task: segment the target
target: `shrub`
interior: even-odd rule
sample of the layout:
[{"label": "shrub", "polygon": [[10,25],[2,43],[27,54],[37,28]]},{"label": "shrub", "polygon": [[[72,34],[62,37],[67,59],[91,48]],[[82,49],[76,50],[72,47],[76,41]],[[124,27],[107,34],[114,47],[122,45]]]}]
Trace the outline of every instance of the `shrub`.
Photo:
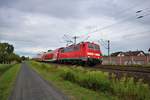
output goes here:
[{"label": "shrub", "polygon": [[99,90],[104,91],[109,90],[110,86],[109,77],[108,79],[108,74],[104,73],[100,71],[92,71],[90,72],[91,71],[88,72],[83,76],[80,78],[79,76],[79,83],[81,86],[89,88],[95,90]]},{"label": "shrub", "polygon": [[61,69],[61,73],[60,75],[63,79],[71,81],[76,83],[84,87],[89,88],[95,90],[100,90],[105,91],[109,89],[110,87],[110,81],[109,83],[108,73],[104,73],[100,71],[85,71],[81,68],[82,69],[78,68],[79,69],[75,68],[77,69],[73,68],[71,69],[69,68],[59,68]]},{"label": "shrub", "polygon": [[75,77],[76,73],[74,71],[69,68],[59,68],[60,72],[60,76],[64,79],[70,81],[75,82],[75,79],[76,75]]}]

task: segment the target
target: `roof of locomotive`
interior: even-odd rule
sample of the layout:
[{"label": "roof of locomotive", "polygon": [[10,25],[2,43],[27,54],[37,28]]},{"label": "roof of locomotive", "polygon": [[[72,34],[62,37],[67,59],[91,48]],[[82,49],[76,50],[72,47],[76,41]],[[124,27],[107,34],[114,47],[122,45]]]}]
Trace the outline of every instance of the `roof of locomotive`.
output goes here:
[{"label": "roof of locomotive", "polygon": [[94,44],[99,45],[99,44],[92,42],[81,42],[77,44],[68,45],[70,46],[63,47],[61,48],[71,47],[77,45],[88,43],[90,43]]}]

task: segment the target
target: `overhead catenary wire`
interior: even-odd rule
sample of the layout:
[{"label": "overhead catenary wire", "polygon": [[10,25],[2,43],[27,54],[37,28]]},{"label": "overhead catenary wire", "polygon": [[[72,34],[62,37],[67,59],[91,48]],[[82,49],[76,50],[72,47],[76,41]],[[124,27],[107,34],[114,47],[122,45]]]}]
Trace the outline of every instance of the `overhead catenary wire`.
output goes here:
[{"label": "overhead catenary wire", "polygon": [[150,13],[147,14],[138,16],[136,19],[141,19],[142,18],[150,15]]},{"label": "overhead catenary wire", "polygon": [[107,29],[111,27],[115,27],[113,26],[120,24],[125,24],[122,22],[129,20],[133,19],[131,20],[135,19],[134,20],[145,17],[150,15],[150,13],[148,14],[143,15],[136,17],[138,18],[134,17],[129,17],[125,19],[119,21],[110,25],[102,27],[103,28],[99,28],[90,32],[89,32],[85,35],[89,35],[89,34],[97,32],[102,30]]},{"label": "overhead catenary wire", "polygon": [[[97,32],[103,30],[107,29],[111,27],[114,27],[115,25],[124,24],[123,22],[129,20],[130,19],[134,20],[132,19],[137,19],[136,18],[132,16],[121,20],[117,22],[103,27],[95,29],[95,30],[88,32],[85,34],[81,36],[84,37],[85,35],[89,35],[89,34]],[[130,11],[131,9],[136,8],[139,4],[140,6],[143,1],[139,2],[141,3],[136,4],[133,6],[128,8],[123,11],[122,12],[121,14],[124,14],[124,12]],[[143,10],[149,9],[149,7],[145,8]],[[145,4],[147,1],[149,0],[146,0]],[[138,10],[137,9],[137,11],[138,11]],[[133,17],[134,18],[132,18],[132,17]]]},{"label": "overhead catenary wire", "polygon": [[[82,35],[79,37],[83,37],[89,35],[89,34],[97,32],[103,30],[113,27],[117,25],[124,24],[123,22],[124,22],[135,19],[136,21],[136,17],[134,16],[128,17],[127,15],[127,17],[115,23],[102,27],[101,27],[89,32],[87,32],[87,34]],[[124,14],[124,12],[127,12],[131,10],[132,9],[137,8],[137,5],[140,5],[142,4],[140,3],[144,1],[142,1],[139,3],[137,4],[137,3],[133,6],[126,9],[121,12],[121,14]],[[139,11],[139,13],[146,9],[147,9],[149,8],[145,8],[141,10],[142,11],[136,10]],[[136,13],[136,12],[135,11],[135,13]],[[147,15],[146,14],[146,16],[147,16]]]}]

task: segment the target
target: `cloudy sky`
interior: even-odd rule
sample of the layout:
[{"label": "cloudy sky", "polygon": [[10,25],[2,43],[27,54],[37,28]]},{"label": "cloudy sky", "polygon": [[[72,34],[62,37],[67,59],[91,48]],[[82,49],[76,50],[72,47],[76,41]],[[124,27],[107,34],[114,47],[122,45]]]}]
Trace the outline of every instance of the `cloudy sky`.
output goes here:
[{"label": "cloudy sky", "polygon": [[[107,49],[105,49],[106,44],[106,40],[110,40],[111,44],[111,52],[120,51],[139,50],[143,50],[147,52],[148,48],[150,48],[150,1],[148,0],[0,0],[0,42],[8,42],[14,45],[16,53],[22,55],[29,56],[33,56],[39,52],[45,51],[49,49],[53,49],[64,46],[66,45],[65,40],[70,40],[74,36],[79,36],[76,42],[85,41],[83,40],[95,42],[99,41],[101,43],[101,47],[103,54],[107,53]],[[135,13],[139,10],[143,10],[139,13]],[[140,16],[145,16],[138,19],[136,18]]]}]

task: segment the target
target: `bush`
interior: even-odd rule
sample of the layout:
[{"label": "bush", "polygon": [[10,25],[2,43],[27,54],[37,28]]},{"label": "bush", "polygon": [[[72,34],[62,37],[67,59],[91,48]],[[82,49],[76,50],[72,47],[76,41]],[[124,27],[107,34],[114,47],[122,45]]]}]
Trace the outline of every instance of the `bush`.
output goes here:
[{"label": "bush", "polygon": [[88,75],[87,79],[88,77],[89,81],[92,85],[92,86],[95,90],[98,89],[102,90],[103,91],[107,90],[111,87],[109,87],[110,85],[108,73],[104,73],[100,71],[94,71],[87,73]]},{"label": "bush", "polygon": [[61,72],[60,76],[64,79],[67,80],[74,82],[82,86],[90,89],[97,90],[105,91],[110,89],[110,84],[109,80],[108,73],[104,73],[100,71],[84,71],[81,69],[80,71],[80,68],[76,69],[78,68],[73,69],[75,68],[72,69],[68,68],[60,68]]},{"label": "bush", "polygon": [[59,68],[61,77],[66,80],[70,81],[75,82],[76,78],[75,80],[76,76],[76,73],[72,70],[68,68]]},{"label": "bush", "polygon": [[117,95],[120,99],[125,100],[129,99],[130,100],[149,100],[150,96],[150,92],[149,87],[146,83],[145,85],[140,79],[138,82],[135,82],[133,78],[122,77],[121,79],[116,79],[114,75],[110,81],[109,76],[109,74],[105,72],[97,71],[88,71],[81,68],[73,68],[61,67],[60,69],[59,67],[60,75],[64,80],[67,80],[75,83],[78,84],[83,87],[95,90],[97,91],[98,90],[105,92],[112,93],[115,95]]}]

